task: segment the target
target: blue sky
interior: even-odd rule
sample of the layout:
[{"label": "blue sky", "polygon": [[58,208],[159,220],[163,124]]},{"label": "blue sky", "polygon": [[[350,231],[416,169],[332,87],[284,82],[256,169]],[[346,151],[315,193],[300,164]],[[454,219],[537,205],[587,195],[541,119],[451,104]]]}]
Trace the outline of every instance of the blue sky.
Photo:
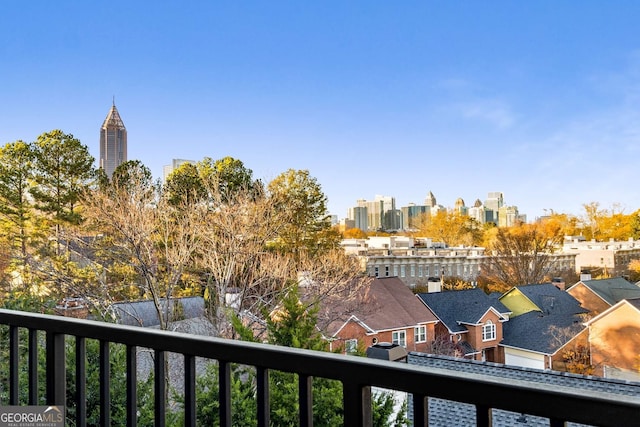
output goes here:
[{"label": "blue sky", "polygon": [[469,206],[492,191],[503,191],[507,205],[515,205],[532,220],[547,210],[581,215],[582,204],[597,201],[606,209],[616,205],[628,213],[640,208],[637,167],[640,149],[640,1],[437,2],[433,1],[380,2],[126,1],[8,0],[1,4],[0,19],[0,144],[22,139],[30,142],[43,132],[59,128],[78,137],[97,159],[99,152],[99,130],[114,97],[128,132],[129,158],[142,160],[158,178],[172,158],[236,157],[266,182],[289,168],[309,170],[327,194],[330,211],[342,218],[358,198],[373,199],[376,194],[394,196],[398,207],[422,202],[430,190],[445,207],[461,196]]}]

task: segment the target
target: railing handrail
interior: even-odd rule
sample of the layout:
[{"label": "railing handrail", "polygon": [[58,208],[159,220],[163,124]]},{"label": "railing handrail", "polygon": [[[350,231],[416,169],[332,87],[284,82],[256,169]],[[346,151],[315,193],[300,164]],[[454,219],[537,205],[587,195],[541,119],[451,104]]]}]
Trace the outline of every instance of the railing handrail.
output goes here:
[{"label": "railing handrail", "polygon": [[456,373],[446,369],[419,366],[330,353],[196,335],[43,314],[0,309],[0,324],[127,345],[258,367],[295,373],[312,377],[320,377],[341,380],[345,385],[372,386],[397,390],[427,397],[439,398],[521,413],[596,425],[637,425],[640,412],[640,396],[627,396],[609,392],[577,390],[566,386],[554,385],[551,390],[548,385],[513,379],[508,380],[478,373]]}]

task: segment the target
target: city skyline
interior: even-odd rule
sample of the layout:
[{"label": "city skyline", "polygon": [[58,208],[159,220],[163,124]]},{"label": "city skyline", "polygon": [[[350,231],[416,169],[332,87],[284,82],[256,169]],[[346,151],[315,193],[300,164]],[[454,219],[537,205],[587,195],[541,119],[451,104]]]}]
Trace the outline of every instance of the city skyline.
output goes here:
[{"label": "city skyline", "polygon": [[[610,4],[588,1],[576,5],[542,1],[531,5],[497,1],[486,4],[426,4],[412,1],[401,5],[364,3],[276,4],[195,1],[186,4],[170,1],[150,6],[117,0],[104,4],[80,4],[66,0],[54,3],[38,1],[5,5],[0,33],[0,55],[4,102],[0,106],[0,145],[17,140],[34,141],[39,134],[58,128],[79,138],[100,165],[98,129],[114,96],[128,131],[128,158],[142,161],[158,179],[172,159],[238,158],[265,183],[288,169],[308,169],[327,195],[329,211],[343,219],[357,199],[385,195],[394,196],[398,207],[422,203],[431,190],[443,206],[452,207],[460,196],[468,206],[498,190],[531,221],[549,211],[581,215],[583,204],[598,201],[604,209],[617,204],[628,214],[640,208],[640,193],[634,187],[640,142],[640,33],[634,19],[640,11],[640,4],[629,2]],[[121,11],[114,26],[103,21],[116,9]]]}]

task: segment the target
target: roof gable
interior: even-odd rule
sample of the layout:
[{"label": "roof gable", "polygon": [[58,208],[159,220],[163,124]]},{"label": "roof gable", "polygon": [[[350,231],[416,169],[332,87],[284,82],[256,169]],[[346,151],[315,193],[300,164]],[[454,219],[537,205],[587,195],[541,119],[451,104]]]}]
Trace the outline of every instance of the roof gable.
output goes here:
[{"label": "roof gable", "polygon": [[523,293],[518,287],[514,287],[499,297],[500,302],[501,302],[511,310],[513,317],[532,311],[540,311],[540,308]]},{"label": "roof gable", "polygon": [[621,277],[617,277],[615,278],[590,280],[580,281],[570,288],[570,289],[580,284],[584,285],[588,289],[601,298],[611,306],[612,306],[624,299],[631,299],[640,298],[640,287],[632,283]]},{"label": "roof gable", "polygon": [[610,315],[619,309],[622,305],[627,305],[631,307],[636,311],[639,316],[640,314],[640,298],[635,298],[633,299],[623,300],[614,305],[598,315],[594,317],[585,323],[586,327],[600,320],[605,317]]},{"label": "roof gable", "polygon": [[[433,323],[439,321],[432,312],[427,309],[406,284],[396,277],[376,278],[368,285],[365,293],[360,296],[360,300],[349,314],[338,315],[336,320],[327,327],[327,333],[334,336],[347,320],[347,317],[357,319],[359,323],[371,332],[409,327],[420,324]],[[339,312],[345,301],[330,301],[325,303],[326,310]]]},{"label": "roof gable", "polygon": [[466,328],[461,324],[479,324],[488,311],[492,309],[500,316],[502,316],[510,311],[501,303],[487,294],[481,289],[476,288],[474,289],[455,291],[450,291],[435,293],[421,293],[417,295],[425,304],[445,325],[451,333],[465,332]]},{"label": "roof gable", "polygon": [[[570,294],[557,288],[556,286],[550,283],[533,284],[517,287],[517,291],[536,308],[536,311],[546,314],[555,314],[570,315],[589,312],[581,306],[579,301]],[[502,298],[510,294],[511,290],[501,297],[501,300],[508,304],[509,299],[502,300]],[[517,295],[516,292],[510,295]],[[534,311],[533,309],[526,312]]]}]

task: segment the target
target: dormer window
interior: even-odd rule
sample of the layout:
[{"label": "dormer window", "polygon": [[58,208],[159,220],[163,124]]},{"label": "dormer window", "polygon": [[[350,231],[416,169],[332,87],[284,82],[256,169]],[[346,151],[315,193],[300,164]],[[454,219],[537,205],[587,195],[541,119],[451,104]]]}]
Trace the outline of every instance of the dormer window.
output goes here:
[{"label": "dormer window", "polygon": [[495,340],[496,338],[496,325],[490,320],[489,320],[483,325],[482,330],[482,340],[485,341]]}]

